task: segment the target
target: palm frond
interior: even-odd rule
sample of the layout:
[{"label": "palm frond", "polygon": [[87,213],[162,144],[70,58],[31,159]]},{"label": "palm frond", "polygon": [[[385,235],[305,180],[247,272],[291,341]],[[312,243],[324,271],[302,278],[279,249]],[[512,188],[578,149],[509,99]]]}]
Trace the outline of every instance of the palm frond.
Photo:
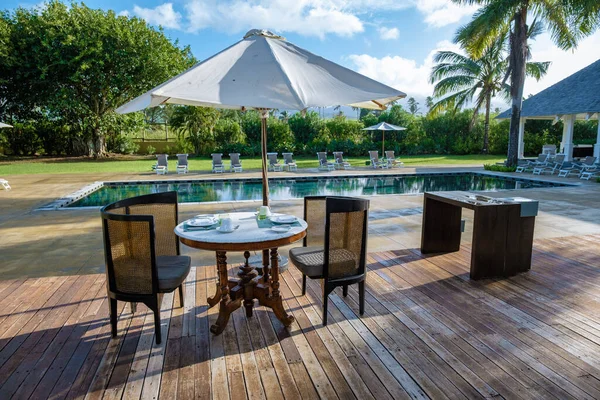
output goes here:
[{"label": "palm frond", "polygon": [[542,17],[546,22],[547,28],[550,33],[552,39],[557,46],[564,50],[575,48],[581,35],[571,24],[567,8],[563,1],[540,0],[533,10],[536,16]]},{"label": "palm frond", "polygon": [[453,76],[440,80],[434,87],[433,93],[435,97],[441,97],[446,95],[449,93],[470,88],[476,86],[478,83],[474,77],[468,76]]},{"label": "palm frond", "polygon": [[501,1],[485,2],[486,4],[475,13],[471,22],[459,28],[455,36],[454,42],[461,44],[473,57],[478,58],[483,54],[484,50],[490,46],[502,33],[507,31],[512,17],[521,4],[521,0],[503,0]]},{"label": "palm frond", "polygon": [[430,76],[430,82],[433,83],[442,79],[454,76],[470,76],[476,78],[480,73],[480,69],[474,71],[463,64],[438,64],[433,66]]},{"label": "palm frond", "polygon": [[551,63],[552,62],[528,62],[526,65],[526,76],[532,77],[538,81],[546,74]]}]

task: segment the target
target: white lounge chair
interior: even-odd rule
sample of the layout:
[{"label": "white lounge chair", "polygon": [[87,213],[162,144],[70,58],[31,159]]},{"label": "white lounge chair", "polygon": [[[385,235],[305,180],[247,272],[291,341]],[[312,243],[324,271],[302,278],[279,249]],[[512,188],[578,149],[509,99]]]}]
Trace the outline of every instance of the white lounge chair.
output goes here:
[{"label": "white lounge chair", "polygon": [[405,164],[404,163],[396,158],[395,156],[395,152],[392,150],[388,150],[390,151],[385,151],[385,157],[387,161],[389,169],[390,168],[395,167],[402,166]]},{"label": "white lounge chair", "polygon": [[157,154],[157,163],[155,167],[156,174],[167,174],[168,172],[168,155],[166,154]]},{"label": "white lounge chair", "polygon": [[565,154],[557,154],[554,159],[545,166],[537,167],[533,168],[533,175],[540,175],[544,173],[550,173],[552,176],[556,171],[560,171],[563,167],[565,163],[565,158],[566,158]]},{"label": "white lounge chair", "polygon": [[335,169],[335,163],[332,163],[327,160],[327,152],[317,152],[317,154],[319,162],[319,168],[317,169],[321,170],[334,171]]},{"label": "white lounge chair", "polygon": [[5,179],[0,179],[0,184],[3,188],[5,190],[11,190],[11,186],[10,186],[8,181]]},{"label": "white lounge chair", "polygon": [[267,153],[268,163],[268,169],[275,172],[281,172],[283,167],[279,162],[277,158],[278,153],[277,152],[273,152],[271,153]]},{"label": "white lounge chair", "polygon": [[381,161],[378,156],[378,151],[369,151],[369,155],[371,164],[374,169],[381,168],[385,169],[388,168],[388,164],[387,160]]},{"label": "white lounge chair", "polygon": [[556,154],[557,149],[556,145],[553,145],[547,144],[542,146],[542,154],[547,154],[551,156],[557,155]]},{"label": "white lounge chair", "polygon": [[560,169],[558,176],[561,177],[568,177],[572,172],[576,172],[580,178],[585,172],[590,171],[594,171],[597,167],[595,165],[596,161],[596,157],[591,156],[587,156],[583,162],[572,162],[570,166],[564,167]]},{"label": "white lounge chair", "polygon": [[543,167],[549,165],[547,164],[548,162],[549,154],[539,154],[537,159],[533,161],[529,160],[527,160],[526,164],[521,165],[517,166],[516,171],[518,173],[526,172],[528,171],[532,171],[537,167]]},{"label": "white lounge chair", "polygon": [[212,172],[215,173],[223,173],[222,153],[213,153],[211,154],[212,160]]},{"label": "white lounge chair", "polygon": [[230,172],[239,173],[243,172],[242,165],[240,158],[240,153],[231,153],[229,154],[230,160]]},{"label": "white lounge chair", "polygon": [[177,154],[178,161],[177,162],[176,170],[178,174],[184,174],[188,173],[189,169],[188,160],[188,154]]},{"label": "white lounge chair", "polygon": [[352,168],[350,163],[346,162],[343,158],[343,152],[333,152],[335,163],[335,167],[338,169],[342,169],[346,170]]},{"label": "white lounge chair", "polygon": [[282,153],[284,158],[284,164],[283,166],[284,170],[287,166],[288,170],[288,171],[297,170],[297,165],[295,161],[293,159],[293,153]]}]

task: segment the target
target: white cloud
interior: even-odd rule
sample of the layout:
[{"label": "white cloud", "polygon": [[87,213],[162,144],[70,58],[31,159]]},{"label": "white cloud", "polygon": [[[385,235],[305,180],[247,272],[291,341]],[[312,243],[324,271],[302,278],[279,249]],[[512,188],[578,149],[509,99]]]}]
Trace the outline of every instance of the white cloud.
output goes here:
[{"label": "white cloud", "polygon": [[398,28],[392,28],[382,27],[378,29],[380,36],[381,40],[393,40],[398,39],[399,35],[399,31]]},{"label": "white cloud", "polygon": [[122,16],[129,17],[130,15],[129,11],[125,10],[122,11],[117,14],[118,16]]},{"label": "white cloud", "polygon": [[433,85],[429,83],[429,77],[431,69],[434,65],[433,58],[436,52],[442,50],[460,51],[458,46],[448,41],[444,41],[437,44],[435,49],[432,50],[422,62],[398,56],[387,56],[378,58],[365,54],[348,56],[354,65],[356,71],[371,78],[391,86],[406,93],[407,97],[414,97],[423,104],[426,97],[432,95],[433,89]]},{"label": "white cloud", "polygon": [[356,15],[345,11],[330,3],[325,3],[315,0],[284,0],[247,2],[240,0],[218,2],[214,0],[192,0],[185,5],[188,15],[188,31],[195,32],[207,28],[230,32],[242,32],[254,28],[267,28],[279,32],[291,32],[323,38],[327,34],[334,34],[340,36],[351,36],[364,30],[363,23]]},{"label": "white cloud", "polygon": [[594,34],[580,41],[578,48],[572,51],[564,51],[555,46],[548,33],[544,33],[531,43],[532,57],[533,61],[552,61],[547,75],[538,82],[531,78],[526,79],[524,91],[525,98],[531,94],[535,94],[565,78],[592,63],[598,59],[598,50],[600,47],[600,30]]},{"label": "white cloud", "polygon": [[[194,32],[210,29],[231,33],[242,33],[253,28],[265,28],[284,33],[295,33],[322,38],[329,34],[345,37],[349,37],[364,31],[364,25],[374,12],[395,11],[410,8],[417,8],[424,16],[425,22],[430,26],[439,27],[454,23],[471,14],[475,8],[471,6],[459,6],[448,0],[251,0],[182,0],[185,17],[179,12],[175,10],[172,3],[164,3],[153,8],[146,8],[135,5],[128,15],[136,15],[144,19],[149,23],[172,29],[178,29]],[[379,35],[384,39],[390,40],[398,37],[399,33],[397,28],[383,28]],[[127,15],[124,10],[120,15]]]},{"label": "white cloud", "polygon": [[458,5],[449,0],[416,0],[416,8],[425,15],[425,22],[429,25],[435,27],[441,27],[458,22],[465,17],[470,16],[477,10],[477,6],[471,5]]},{"label": "white cloud", "polygon": [[133,14],[143,19],[150,24],[163,26],[165,28],[176,29],[180,29],[180,23],[182,17],[180,13],[175,11],[172,3],[165,3],[158,6],[153,9],[140,7],[134,4]]}]

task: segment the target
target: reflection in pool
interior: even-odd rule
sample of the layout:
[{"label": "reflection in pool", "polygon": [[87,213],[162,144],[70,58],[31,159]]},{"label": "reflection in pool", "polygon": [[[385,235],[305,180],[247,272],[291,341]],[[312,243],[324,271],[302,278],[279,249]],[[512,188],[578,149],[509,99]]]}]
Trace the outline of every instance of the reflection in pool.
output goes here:
[{"label": "reflection in pool", "polygon": [[[269,179],[270,200],[285,200],[301,198],[311,195],[368,196],[392,194],[413,194],[428,191],[490,191],[512,189],[523,189],[534,187],[561,186],[553,183],[524,179],[516,179],[477,173],[448,173],[444,174],[392,175],[363,176],[357,177],[347,176],[320,178]],[[197,202],[209,202],[251,200],[262,200],[262,185],[259,179],[225,179],[220,180],[175,181],[156,183],[108,183],[96,191],[69,205],[69,207],[102,206],[122,199],[140,195],[176,190],[181,203]]]}]

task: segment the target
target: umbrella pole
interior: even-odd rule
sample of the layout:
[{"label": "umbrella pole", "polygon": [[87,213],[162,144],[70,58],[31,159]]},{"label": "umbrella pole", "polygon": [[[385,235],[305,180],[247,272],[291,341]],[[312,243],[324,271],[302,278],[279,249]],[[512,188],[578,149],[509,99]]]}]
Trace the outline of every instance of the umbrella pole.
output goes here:
[{"label": "umbrella pole", "polygon": [[385,155],[385,132],[386,131],[382,130],[382,159]]},{"label": "umbrella pole", "polygon": [[267,120],[268,114],[267,110],[261,110],[261,128],[262,168],[262,174],[263,206],[269,206],[269,195],[268,178],[267,155]]}]

